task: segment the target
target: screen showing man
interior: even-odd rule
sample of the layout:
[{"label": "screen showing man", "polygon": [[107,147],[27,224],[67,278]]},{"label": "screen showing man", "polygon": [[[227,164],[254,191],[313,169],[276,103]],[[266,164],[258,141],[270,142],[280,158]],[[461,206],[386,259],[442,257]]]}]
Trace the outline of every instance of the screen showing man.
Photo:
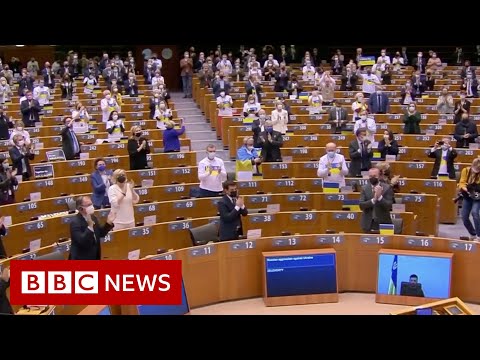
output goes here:
[{"label": "screen showing man", "polygon": [[414,274],[411,274],[408,282],[402,282],[401,287],[400,295],[406,296],[425,297],[424,292],[423,294],[422,286],[418,281],[418,276]]}]

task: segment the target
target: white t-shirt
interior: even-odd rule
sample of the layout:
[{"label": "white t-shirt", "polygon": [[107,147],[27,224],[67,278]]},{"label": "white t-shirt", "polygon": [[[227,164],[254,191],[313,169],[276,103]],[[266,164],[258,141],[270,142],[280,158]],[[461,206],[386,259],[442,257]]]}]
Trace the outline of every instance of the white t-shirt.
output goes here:
[{"label": "white t-shirt", "polygon": [[348,170],[345,159],[343,155],[337,153],[333,159],[328,156],[328,153],[320,158],[317,172],[317,176],[321,177],[327,182],[334,182],[339,183],[340,187],[345,187],[345,177],[348,173]]},{"label": "white t-shirt", "polygon": [[117,201],[119,196],[123,196],[122,191],[116,183],[108,188],[108,195],[109,201],[111,205],[111,209],[116,215],[114,222],[115,223],[128,225],[135,221],[133,203],[132,192],[128,188],[127,184],[127,193],[119,205]]},{"label": "white t-shirt", "polygon": [[[200,183],[200,188],[206,190],[217,192],[221,192],[223,189],[222,184],[227,178],[227,174],[225,166],[223,160],[217,157],[210,161],[207,156],[199,162],[198,169],[198,176]],[[208,172],[211,168],[213,173]]]}]

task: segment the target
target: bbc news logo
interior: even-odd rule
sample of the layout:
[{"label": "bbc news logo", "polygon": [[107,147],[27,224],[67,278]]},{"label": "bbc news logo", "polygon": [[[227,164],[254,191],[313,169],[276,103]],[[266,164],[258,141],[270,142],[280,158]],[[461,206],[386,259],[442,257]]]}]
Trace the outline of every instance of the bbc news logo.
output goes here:
[{"label": "bbc news logo", "polygon": [[10,302],[15,305],[36,304],[67,305],[180,305],[182,300],[182,284],[181,261],[177,260],[166,261],[150,260],[135,261],[127,260],[92,261],[31,261],[13,260],[10,265]]}]

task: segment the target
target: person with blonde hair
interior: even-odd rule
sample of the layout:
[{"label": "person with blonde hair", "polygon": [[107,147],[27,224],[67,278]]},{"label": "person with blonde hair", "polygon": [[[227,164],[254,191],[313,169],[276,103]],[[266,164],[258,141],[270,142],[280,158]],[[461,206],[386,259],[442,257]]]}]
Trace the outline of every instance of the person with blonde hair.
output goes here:
[{"label": "person with blonde hair", "polygon": [[171,120],[166,120],[165,125],[166,129],[163,132],[164,153],[171,152],[179,152],[181,148],[180,143],[179,136],[183,135],[185,131],[184,120],[182,117],[181,122],[181,127],[179,130],[175,129],[175,122]]},{"label": "person with blonde hair", "polygon": [[[470,235],[470,239],[476,242],[480,242],[480,158],[476,157],[472,162],[471,166],[465,167],[462,169],[458,186],[462,199],[462,214],[461,214],[464,225]],[[473,226],[469,216],[472,215],[473,221]]]},{"label": "person with blonde hair", "polygon": [[284,109],[283,104],[281,101],[277,101],[275,110],[272,111],[271,116],[271,120],[273,125],[273,129],[276,131],[280,132],[282,135],[286,134],[287,130],[287,126],[289,119],[288,112]]},{"label": "person with blonde hair", "polygon": [[11,134],[10,135],[10,140],[9,138],[10,145],[14,146],[14,138],[17,134],[22,136],[26,146],[30,146],[31,142],[29,132],[25,130],[25,126],[23,122],[24,121],[19,120],[15,122],[15,126]]},{"label": "person with blonde hair", "polygon": [[138,203],[140,199],[138,194],[134,191],[134,182],[131,180],[127,181],[126,171],[122,169],[117,169],[112,173],[111,180],[112,184],[108,190],[108,196],[111,206],[111,210],[115,215],[114,226],[115,230],[121,230],[135,227],[134,209],[133,205]]},{"label": "person with blonde hair", "polygon": [[108,90],[103,91],[104,99],[102,99],[100,103],[102,112],[102,122],[106,123],[109,119],[110,114],[114,111],[120,112],[120,107],[117,103],[116,98],[112,96],[111,92]]},{"label": "person with blonde hair", "polygon": [[151,152],[148,144],[148,140],[142,135],[142,130],[140,126],[132,126],[131,131],[131,135],[128,141],[127,147],[129,155],[130,163],[130,170],[137,170],[144,169],[148,167],[147,159],[147,155]]},{"label": "person with blonde hair", "polygon": [[7,82],[7,80],[5,77],[1,77],[0,80],[0,104],[4,104],[6,102],[10,102],[13,95],[10,86]]},{"label": "person with blonde hair", "polygon": [[400,175],[394,175],[394,177],[391,173],[390,164],[389,162],[378,162],[375,167],[379,169],[380,171],[380,178],[379,178],[381,182],[384,182],[391,186],[394,192],[398,192],[400,191],[399,182]]},{"label": "person with blonde hair", "polygon": [[258,165],[262,164],[262,159],[259,155],[257,151],[254,147],[254,140],[253,136],[247,136],[243,138],[244,145],[237,150],[237,160],[242,161],[246,161],[250,160],[253,167],[255,173],[258,173]]},{"label": "person with blonde hair", "polygon": [[355,122],[359,116],[360,111],[368,111],[368,105],[362,93],[357,93],[355,96],[356,101],[352,102],[351,106],[353,111],[353,122]]}]

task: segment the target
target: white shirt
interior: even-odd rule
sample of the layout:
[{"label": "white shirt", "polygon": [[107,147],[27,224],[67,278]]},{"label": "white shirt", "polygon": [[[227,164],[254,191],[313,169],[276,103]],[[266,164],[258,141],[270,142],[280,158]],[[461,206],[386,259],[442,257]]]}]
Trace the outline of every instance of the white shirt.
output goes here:
[{"label": "white shirt", "polygon": [[165,77],[161,76],[160,77],[154,76],[151,81],[152,87],[158,87],[161,83],[165,84],[164,82],[164,78]]},{"label": "white shirt", "polygon": [[281,134],[285,134],[287,130],[288,118],[288,112],[283,109],[279,112],[276,108],[275,110],[273,110],[271,114],[271,118],[273,126],[273,130],[276,131],[280,132]]},{"label": "white shirt", "polygon": [[25,145],[29,146],[31,142],[29,132],[25,131],[27,130],[23,130],[20,132],[15,129],[17,128],[14,128],[10,136],[10,137],[9,141],[12,146],[15,146],[13,139],[15,135],[22,135],[24,139],[25,143]]},{"label": "white shirt", "polygon": [[[214,192],[221,192],[223,189],[222,184],[227,178],[227,174],[225,166],[223,160],[217,157],[212,160],[210,160],[206,157],[200,161],[198,167],[198,176],[200,183],[200,188],[206,190]],[[212,175],[208,170],[212,169]]]},{"label": "white shirt", "polygon": [[218,114],[221,116],[232,116],[233,112],[233,101],[230,95],[226,95],[223,97],[219,96],[216,100],[218,106]]},{"label": "white shirt", "polygon": [[337,153],[333,159],[328,156],[328,153],[320,158],[317,172],[317,176],[323,178],[327,182],[334,182],[339,183],[340,187],[345,187],[345,177],[348,173],[348,169],[343,155]]},{"label": "white shirt", "polygon": [[243,110],[244,113],[249,113],[250,108],[251,109],[254,109],[254,112],[257,113],[261,109],[261,105],[258,103],[253,102],[255,103],[246,102],[244,105]]},{"label": "white shirt", "polygon": [[360,119],[355,122],[353,133],[355,134],[358,129],[361,128],[366,128],[367,132],[366,139],[370,140],[373,144],[374,140],[374,136],[376,132],[376,124],[374,119],[372,118],[368,118],[368,116],[365,122]]},{"label": "white shirt", "polygon": [[108,138],[111,139],[115,140],[119,139],[123,137],[123,133],[121,130],[121,126],[125,127],[121,119],[117,119],[116,121],[111,120],[107,121],[106,125],[106,129],[107,131],[112,128],[114,128],[113,132],[108,134]]},{"label": "white shirt", "polygon": [[314,67],[312,66],[304,66],[302,69],[303,76],[303,80],[306,81],[313,81],[315,78],[316,71]]},{"label": "white shirt", "polygon": [[113,110],[114,111],[120,112],[120,108],[117,103],[116,99],[112,96],[110,100],[105,99],[105,98],[101,100],[102,119],[103,120],[101,121],[106,123],[109,119],[110,114]]},{"label": "white shirt", "polygon": [[362,88],[362,92],[371,94],[372,93],[376,91],[376,84],[380,84],[380,82],[378,78],[375,74],[369,74],[371,75],[365,74],[361,74],[361,75],[363,79]]},{"label": "white shirt", "polygon": [[386,56],[380,56],[377,58],[377,62],[378,64],[378,60],[382,59],[385,64],[391,64],[390,56],[384,55]]},{"label": "white shirt", "polygon": [[119,204],[117,200],[119,196],[123,196],[122,191],[117,184],[109,186],[108,192],[108,196],[111,206],[111,210],[115,212],[116,216],[114,223],[117,224],[130,224],[135,221],[134,214],[133,201],[132,192],[128,188],[128,184],[125,190],[127,190],[120,204]]}]

